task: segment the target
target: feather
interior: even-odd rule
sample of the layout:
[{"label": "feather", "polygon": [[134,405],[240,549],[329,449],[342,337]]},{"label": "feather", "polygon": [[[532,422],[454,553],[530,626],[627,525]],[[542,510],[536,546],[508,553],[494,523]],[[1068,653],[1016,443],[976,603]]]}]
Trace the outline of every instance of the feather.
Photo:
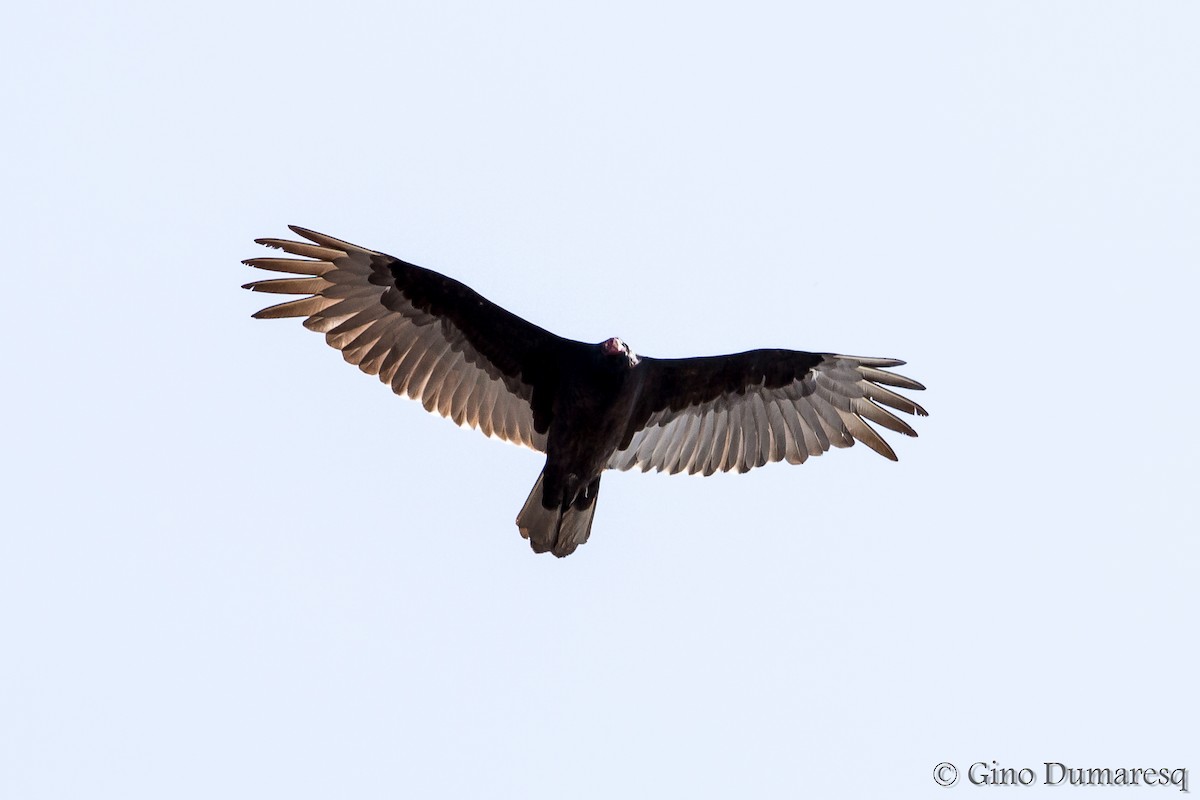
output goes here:
[{"label": "feather", "polygon": [[347,254],[339,249],[328,248],[306,243],[270,238],[255,239],[255,243],[282,250],[293,255],[301,256],[319,261],[325,261],[332,262],[340,258],[345,258]]},{"label": "feather", "polygon": [[312,278],[294,279],[276,279],[262,280],[244,284],[241,288],[261,292],[283,294],[317,294],[332,284],[317,277]]},{"label": "feather", "polygon": [[295,317],[307,317],[313,314],[319,313],[332,302],[323,297],[315,296],[303,298],[282,303],[265,308],[252,315],[255,319],[273,319]]},{"label": "feather", "polygon": [[317,276],[321,276],[334,268],[333,262],[325,261],[317,261],[304,259],[272,258],[257,258],[244,260],[242,263],[248,266],[269,271]]}]

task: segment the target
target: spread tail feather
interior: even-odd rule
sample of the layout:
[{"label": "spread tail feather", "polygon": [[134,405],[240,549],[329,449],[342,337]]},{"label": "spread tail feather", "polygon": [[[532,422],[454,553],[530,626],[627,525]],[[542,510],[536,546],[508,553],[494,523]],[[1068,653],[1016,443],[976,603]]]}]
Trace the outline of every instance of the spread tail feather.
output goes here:
[{"label": "spread tail feather", "polygon": [[544,472],[539,477],[516,519],[516,523],[522,536],[529,540],[533,550],[538,553],[549,552],[560,558],[570,554],[589,537],[595,511],[599,480],[595,481],[588,491],[581,493],[565,510],[559,507],[547,508],[543,505]]}]

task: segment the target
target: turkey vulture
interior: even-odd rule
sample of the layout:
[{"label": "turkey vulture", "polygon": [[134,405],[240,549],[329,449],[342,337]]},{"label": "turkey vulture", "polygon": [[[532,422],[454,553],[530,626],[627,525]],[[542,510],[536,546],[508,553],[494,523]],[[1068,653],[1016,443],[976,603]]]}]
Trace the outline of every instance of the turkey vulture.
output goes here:
[{"label": "turkey vulture", "polygon": [[700,358],[660,359],[637,355],[618,337],[593,345],[559,337],[494,304],[460,282],[396,258],[292,225],[303,241],[264,238],[255,241],[300,258],[253,257],[244,264],[297,277],[256,281],[243,287],[260,292],[302,296],[257,312],[255,318],[303,317],[303,326],[322,333],[348,362],[458,424],[547,454],[545,465],[515,522],[535,552],[566,557],[589,538],[602,472],[607,469],[701,473],[749,469],[782,460],[797,465],[832,448],[862,443],[890,460],[897,457],[868,421],[904,435],[917,436],[908,424],[883,407],[924,417],[923,408],[887,387],[921,391],[922,384],[885,370],[906,363],[901,360],[771,349]]}]

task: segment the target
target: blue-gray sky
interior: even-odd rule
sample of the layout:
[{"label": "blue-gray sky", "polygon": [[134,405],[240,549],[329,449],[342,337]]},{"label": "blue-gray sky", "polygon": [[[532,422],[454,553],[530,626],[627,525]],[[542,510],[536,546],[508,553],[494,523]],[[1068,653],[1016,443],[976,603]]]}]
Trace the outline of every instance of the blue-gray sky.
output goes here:
[{"label": "blue-gray sky", "polygon": [[[184,7],[26,3],[8,12],[2,62],[6,414],[0,583],[0,796],[16,798],[409,797],[927,797],[937,762],[1200,768],[1195,675],[1198,601],[1196,298],[1200,289],[1200,9],[1186,2],[656,4],[214,3]],[[609,474],[590,543],[564,562],[531,554],[512,522],[540,468],[539,455],[460,430],[361,375],[298,323],[251,321],[261,298],[240,291],[255,237],[279,235],[300,223],[450,274],[541,326],[584,341],[619,335],[644,354],[681,357],[771,346],[906,358],[931,413],[892,465],[863,447],[741,475],[697,478]]]}]

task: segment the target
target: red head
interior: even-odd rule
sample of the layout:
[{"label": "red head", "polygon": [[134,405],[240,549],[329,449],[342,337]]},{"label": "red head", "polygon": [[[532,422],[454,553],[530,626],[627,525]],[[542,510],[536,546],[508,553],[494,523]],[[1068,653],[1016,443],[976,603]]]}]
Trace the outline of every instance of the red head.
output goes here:
[{"label": "red head", "polygon": [[609,356],[624,355],[628,360],[631,366],[635,366],[639,360],[628,345],[619,338],[613,336],[600,344],[601,350],[604,354]]}]

